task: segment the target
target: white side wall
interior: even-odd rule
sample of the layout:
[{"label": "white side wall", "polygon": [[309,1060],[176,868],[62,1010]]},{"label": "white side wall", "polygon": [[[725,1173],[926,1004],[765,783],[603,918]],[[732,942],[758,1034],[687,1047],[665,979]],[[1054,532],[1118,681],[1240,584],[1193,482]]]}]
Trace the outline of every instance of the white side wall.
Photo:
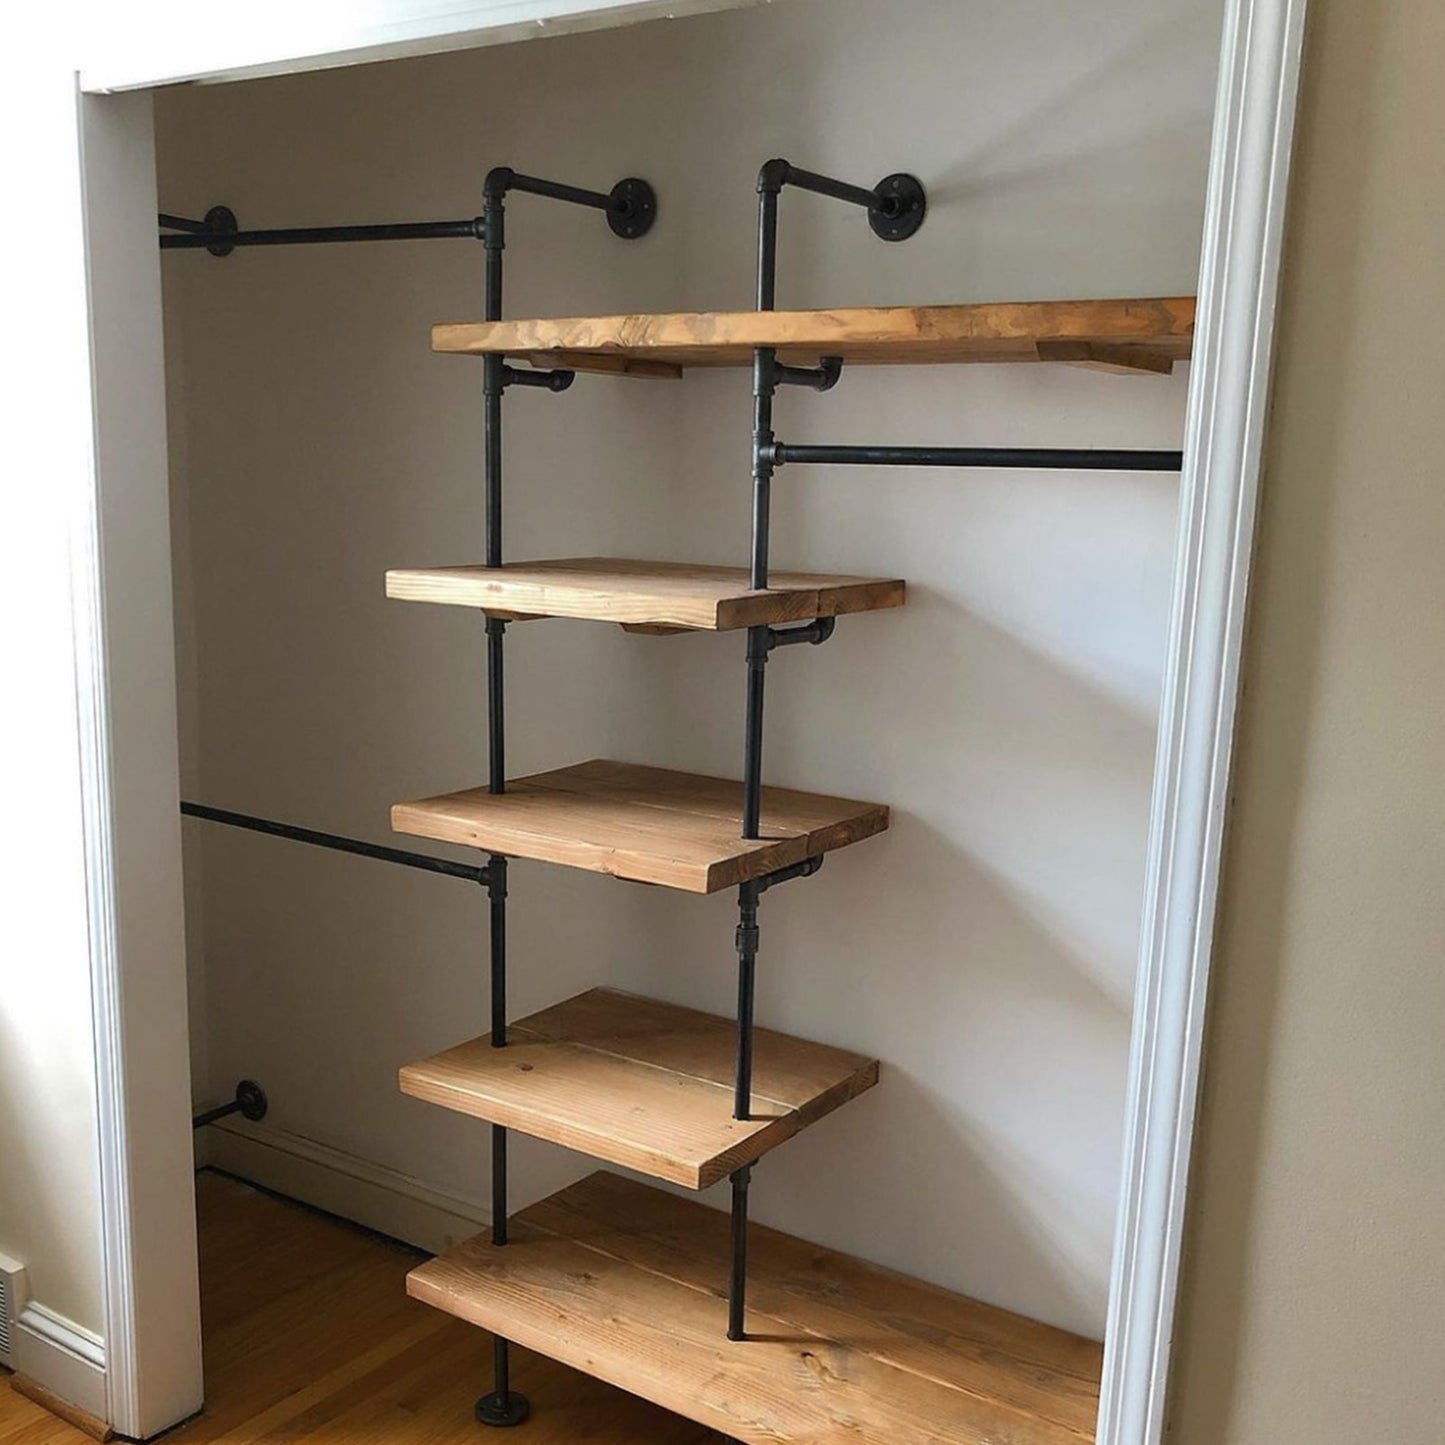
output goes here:
[{"label": "white side wall", "polygon": [[[33,1296],[90,1332],[104,1330],[94,1068],[69,549],[71,529],[92,482],[89,370],[77,116],[73,77],[61,63],[58,37],[38,32],[27,38],[28,65],[0,89],[0,119],[9,134],[28,138],[8,160],[7,190],[24,199],[25,210],[0,230],[7,275],[26,274],[27,284],[11,287],[6,309],[6,424],[0,428],[0,466],[6,479],[3,527],[7,557],[0,574],[0,653],[5,659],[6,701],[0,721],[0,781],[11,824],[0,832],[0,1251],[27,1264]],[[35,216],[46,217],[48,244],[36,246],[33,229]]]},{"label": "white side wall", "polygon": [[[798,470],[776,483],[775,563],[906,575],[907,610],[845,622],[827,648],[782,654],[770,671],[768,775],[776,781],[892,802],[894,829],[765,902],[760,1017],[766,1023],[879,1054],[883,1085],[769,1159],[754,1190],[758,1218],[1097,1336],[1103,1328],[1157,695],[1177,497],[1172,477]],[[782,305],[1181,293],[1194,287],[1219,21],[1218,4],[797,1],[763,10],[316,76],[162,94],[157,109],[163,206],[192,215],[223,201],[255,225],[471,214],[482,173],[497,162],[602,188],[625,172],[649,176],[662,198],[657,231],[641,244],[615,242],[596,217],[521,196],[511,204],[508,311],[537,314],[750,304],[756,167],[773,153],[869,183],[891,169],[914,169],[930,187],[929,223],[911,244],[886,248],[851,210],[792,192],[783,200]],[[427,352],[429,323],[480,314],[480,247],[436,244],[165,257],[184,776],[203,801],[383,840],[390,802],[479,781],[485,763],[481,624],[474,615],[384,602],[386,566],[477,560],[481,531],[479,367]],[[482,1029],[485,1006],[485,899],[464,886],[193,823],[186,830],[194,997],[207,1000],[196,1093],[220,1096],[247,1073],[271,1091],[272,1125],[464,1198],[485,1197],[485,1131],[396,1094],[396,1066]],[[592,553],[742,561],[747,531],[748,380],[739,372],[652,384],[582,378],[566,398],[519,394],[508,402],[507,546],[512,557]],[[556,622],[514,628],[509,643],[510,762],[518,773],[601,754],[738,775],[743,665],[739,638],[637,639],[600,626]],[[1172,446],[1182,433],[1185,381],[1030,368],[859,370],[829,396],[784,395],[778,432],[791,439]],[[732,992],[732,906],[522,863],[513,873],[513,1005],[518,1014],[603,981],[726,1011]],[[515,1195],[519,1204],[591,1166],[575,1156],[519,1140]]]}]

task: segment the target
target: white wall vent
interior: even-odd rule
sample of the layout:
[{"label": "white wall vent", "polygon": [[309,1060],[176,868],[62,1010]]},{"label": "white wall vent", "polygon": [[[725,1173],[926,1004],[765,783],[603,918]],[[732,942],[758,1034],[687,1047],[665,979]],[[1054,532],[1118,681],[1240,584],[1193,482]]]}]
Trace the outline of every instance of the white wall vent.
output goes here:
[{"label": "white wall vent", "polygon": [[0,1253],[0,1364],[13,1368],[14,1362],[15,1325],[26,1300],[26,1275],[22,1266]]}]

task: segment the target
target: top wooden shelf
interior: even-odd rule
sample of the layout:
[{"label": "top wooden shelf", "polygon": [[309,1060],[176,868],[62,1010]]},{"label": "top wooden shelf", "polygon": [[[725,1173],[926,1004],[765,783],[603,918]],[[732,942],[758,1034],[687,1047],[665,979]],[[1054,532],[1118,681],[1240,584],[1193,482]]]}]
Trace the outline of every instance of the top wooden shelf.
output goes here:
[{"label": "top wooden shelf", "polygon": [[433,327],[433,349],[440,352],[503,355],[542,366],[649,376],[679,376],[685,368],[751,365],[755,346],[775,347],[782,362],[814,366],[822,356],[838,356],[853,364],[1064,362],[1116,371],[1165,373],[1190,354],[1196,305],[1193,297],[1040,302],[768,312],[716,312],[446,323]]}]

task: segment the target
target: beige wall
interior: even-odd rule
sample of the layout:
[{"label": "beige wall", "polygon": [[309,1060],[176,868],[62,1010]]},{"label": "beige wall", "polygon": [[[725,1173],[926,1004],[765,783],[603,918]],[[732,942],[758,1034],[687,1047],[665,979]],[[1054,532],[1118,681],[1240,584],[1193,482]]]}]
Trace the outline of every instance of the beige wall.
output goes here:
[{"label": "beige wall", "polygon": [[1177,1445],[1438,1444],[1445,1428],[1445,860],[1442,849],[1445,688],[1445,427],[1439,395],[1445,315],[1441,268],[1445,212],[1445,6],[1314,0],[1284,292],[1280,364],[1270,436],[1192,1224],[1188,1241],[1172,1436]]},{"label": "beige wall", "polygon": [[[1129,1023],[1177,498],[1175,477],[797,469],[775,491],[776,564],[907,576],[909,607],[845,624],[827,647],[780,657],[769,683],[767,772],[774,781],[893,804],[889,835],[831,858],[819,880],[770,895],[764,910],[760,1019],[882,1058],[881,1087],[769,1158],[752,1195],[762,1220],[1093,1334],[1102,1332],[1118,1181]],[[784,305],[1181,293],[1195,284],[1220,23],[1218,1],[795,0],[783,5],[487,51],[241,85],[174,89],[157,99],[162,208],[190,215],[224,199],[251,225],[472,213],[484,170],[496,163],[594,185],[634,170],[659,186],[659,225],[643,243],[615,243],[596,219],[522,196],[510,206],[508,310],[521,316],[751,304],[757,166],[774,154],[865,181],[908,166],[930,185],[928,225],[905,247],[878,244],[854,211],[799,193],[786,197],[779,295]],[[463,244],[168,254],[164,261],[173,431],[185,783],[213,804],[384,839],[391,802],[477,782],[484,752],[482,651],[474,615],[386,602],[384,568],[476,560],[481,531],[479,374],[471,362],[427,353],[428,324],[477,312],[479,248]],[[219,1097],[243,1074],[265,1082],[280,1129],[463,1197],[484,1195],[486,1135],[472,1122],[399,1096],[395,1067],[479,1031],[484,1018],[484,908],[474,889],[195,823],[186,833],[197,1007],[207,1021],[197,1095]],[[748,547],[749,378],[739,370],[654,386],[583,377],[565,398],[520,394],[508,402],[507,547],[512,558],[606,554],[739,562]],[[515,628],[508,642],[509,761],[517,774],[601,755],[738,776],[744,675],[738,638],[643,638],[560,621]],[[851,370],[835,393],[781,398],[779,432],[802,440],[1171,446],[1181,437],[1188,376],[1118,378],[1061,367]],[[523,861],[511,875],[512,1001],[519,1015],[601,981],[724,1012],[733,1008],[732,898],[691,899]],[[513,1180],[519,1203],[587,1170],[590,1161],[519,1138]]]}]

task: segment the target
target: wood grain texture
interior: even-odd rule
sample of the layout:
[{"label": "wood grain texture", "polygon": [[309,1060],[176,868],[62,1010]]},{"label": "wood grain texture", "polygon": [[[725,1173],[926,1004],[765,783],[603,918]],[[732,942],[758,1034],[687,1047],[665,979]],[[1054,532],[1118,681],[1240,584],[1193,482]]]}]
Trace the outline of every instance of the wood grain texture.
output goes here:
[{"label": "wood grain texture", "polygon": [[[472,1416],[473,1401],[490,1385],[491,1337],[407,1298],[404,1280],[421,1257],[417,1252],[215,1174],[203,1173],[197,1179],[207,1407],[200,1417],[163,1438],[184,1445],[475,1445],[489,1437]],[[700,1426],[524,1349],[513,1350],[513,1384],[533,1398],[534,1416],[518,1439],[534,1445],[725,1445],[721,1438]],[[0,1370],[0,1445],[89,1445],[92,1438],[19,1395]]]},{"label": "wood grain texture", "polygon": [[414,1297],[571,1364],[751,1445],[1088,1445],[1093,1437],[1103,1350],[1091,1342],[764,1228],[750,1230],[748,1340],[734,1344],[725,1338],[728,1218],[719,1211],[616,1176],[599,1173],[520,1213],[507,1248],[474,1239],[411,1272],[407,1287]]},{"label": "wood grain texture", "polygon": [[496,1049],[485,1036],[400,1069],[402,1092],[691,1189],[706,1189],[878,1082],[878,1063],[861,1055],[762,1029],[756,1029],[751,1119],[733,1119],[736,1026],[732,1020],[600,987],[508,1026],[508,1047]]},{"label": "wood grain texture", "polygon": [[473,566],[390,570],[385,578],[388,598],[473,607],[498,615],[548,616],[616,622],[630,627],[727,630],[898,607],[904,603],[905,585],[901,580],[775,571],[766,590],[751,590],[746,568],[594,557],[507,564],[496,568]]},{"label": "wood grain texture", "polygon": [[[768,312],[717,312],[448,323],[433,328],[435,351],[472,354],[499,353],[545,366],[564,365],[577,369],[617,370],[618,360],[683,368],[751,365],[755,346],[774,346],[784,362],[813,366],[824,355],[838,355],[851,364],[1001,362],[1037,362],[1055,359],[1049,349],[1068,342],[1110,348],[1114,367],[1134,348],[1149,355],[1141,370],[1189,357],[1195,317],[1195,298],[1176,297]],[[1062,360],[1092,360],[1078,355],[1056,357]]]},{"label": "wood grain texture", "polygon": [[390,821],[397,832],[699,893],[713,892],[885,831],[889,821],[888,807],[773,787],[763,788],[761,839],[741,838],[742,785],[738,782],[620,762],[597,760],[509,782],[503,795],[480,788],[394,805]]}]

